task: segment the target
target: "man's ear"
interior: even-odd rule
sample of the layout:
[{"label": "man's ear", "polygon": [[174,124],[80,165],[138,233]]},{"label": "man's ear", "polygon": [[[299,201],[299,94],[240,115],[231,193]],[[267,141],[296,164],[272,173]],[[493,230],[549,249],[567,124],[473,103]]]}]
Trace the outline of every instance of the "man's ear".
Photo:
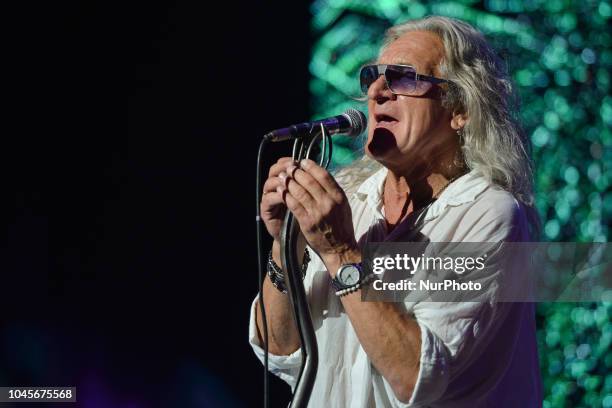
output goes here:
[{"label": "man's ear", "polygon": [[451,122],[451,126],[454,130],[458,130],[463,128],[467,122],[468,118],[466,114],[458,112],[454,112],[452,115]]}]

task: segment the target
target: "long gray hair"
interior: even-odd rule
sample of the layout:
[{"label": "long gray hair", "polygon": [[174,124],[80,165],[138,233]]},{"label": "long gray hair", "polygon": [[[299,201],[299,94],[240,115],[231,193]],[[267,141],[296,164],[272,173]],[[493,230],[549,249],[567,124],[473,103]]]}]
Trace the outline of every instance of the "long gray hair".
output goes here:
[{"label": "long gray hair", "polygon": [[[444,106],[452,112],[467,113],[468,120],[462,132],[462,151],[465,162],[469,169],[477,169],[490,181],[509,191],[520,201],[532,208],[534,203],[530,144],[519,124],[517,116],[518,101],[516,97],[505,65],[481,33],[468,24],[456,19],[437,16],[431,16],[423,19],[409,21],[390,28],[387,32],[381,49],[381,53],[394,41],[408,31],[428,31],[437,34],[444,44],[445,55],[440,67],[443,77],[453,82],[454,86],[450,86],[443,101]],[[337,178],[352,191],[380,166],[371,159],[365,157],[338,172]]]}]

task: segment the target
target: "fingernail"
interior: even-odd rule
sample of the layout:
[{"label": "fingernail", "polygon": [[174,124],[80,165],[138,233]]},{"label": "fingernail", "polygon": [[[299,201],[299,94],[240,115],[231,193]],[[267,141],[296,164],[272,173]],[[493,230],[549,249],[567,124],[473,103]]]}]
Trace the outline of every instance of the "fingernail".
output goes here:
[{"label": "fingernail", "polygon": [[281,172],[278,176],[278,177],[283,183],[285,182],[287,178],[287,174],[285,172]]},{"label": "fingernail", "polygon": [[309,167],[309,163],[308,160],[304,159],[300,161],[300,166],[305,169],[306,169]]},{"label": "fingernail", "polygon": [[282,194],[284,190],[283,186],[279,186],[281,185],[277,186],[276,190],[277,192]]},{"label": "fingernail", "polygon": [[286,171],[288,172],[286,173],[292,177],[293,177],[294,173],[294,171],[298,168],[294,165],[292,165],[288,167]]}]

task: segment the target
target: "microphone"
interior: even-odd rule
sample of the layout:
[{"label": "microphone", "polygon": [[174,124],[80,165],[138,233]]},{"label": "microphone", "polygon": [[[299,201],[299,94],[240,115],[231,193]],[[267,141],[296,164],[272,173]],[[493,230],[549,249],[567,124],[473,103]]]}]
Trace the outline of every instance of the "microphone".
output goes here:
[{"label": "microphone", "polygon": [[354,109],[348,109],[343,114],[336,116],[310,122],[306,122],[279,129],[274,130],[266,134],[264,138],[274,142],[284,141],[308,134],[315,128],[323,124],[327,129],[331,135],[336,134],[345,134],[352,137],[360,134],[365,129],[367,122],[365,115],[361,111]]}]

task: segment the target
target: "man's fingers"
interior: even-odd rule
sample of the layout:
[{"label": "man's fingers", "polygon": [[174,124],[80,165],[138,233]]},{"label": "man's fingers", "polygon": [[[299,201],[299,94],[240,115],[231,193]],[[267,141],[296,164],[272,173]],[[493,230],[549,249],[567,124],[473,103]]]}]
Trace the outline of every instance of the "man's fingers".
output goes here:
[{"label": "man's fingers", "polygon": [[[301,203],[286,189],[282,189],[283,192],[282,195],[287,207],[293,214],[296,218],[301,227],[309,218],[307,211]],[[278,189],[281,190],[281,188]]]},{"label": "man's fingers", "polygon": [[285,205],[284,204],[282,193],[279,192],[275,190],[267,193],[263,195],[262,200],[262,204],[261,202],[262,209],[269,209],[272,207],[277,206],[281,204]]},{"label": "man's fingers", "polygon": [[308,159],[304,159],[299,164],[301,169],[310,175],[329,195],[336,203],[341,203],[344,198],[344,192],[327,170],[319,166],[313,161]]},{"label": "man's fingers", "polygon": [[323,188],[315,178],[305,171],[301,169],[294,166],[290,166],[287,170],[287,173],[302,187],[315,199],[318,204],[324,203],[327,198],[328,193]]},{"label": "man's fingers", "polygon": [[291,195],[295,199],[300,203],[303,208],[310,213],[314,213],[318,211],[317,204],[316,200],[313,197],[305,188],[293,179],[287,176],[284,172],[279,175],[279,179],[281,179],[285,184],[286,189]]},{"label": "man's fingers", "polygon": [[269,193],[277,191],[277,187],[282,185],[283,184],[281,180],[277,177],[270,177],[272,178],[268,178],[264,184],[263,189],[263,194],[264,196],[268,194]]},{"label": "man's fingers", "polygon": [[284,157],[279,159],[276,163],[271,166],[269,172],[269,177],[274,177],[278,176],[278,174],[285,170],[289,164],[293,162],[293,161],[292,157]]}]

